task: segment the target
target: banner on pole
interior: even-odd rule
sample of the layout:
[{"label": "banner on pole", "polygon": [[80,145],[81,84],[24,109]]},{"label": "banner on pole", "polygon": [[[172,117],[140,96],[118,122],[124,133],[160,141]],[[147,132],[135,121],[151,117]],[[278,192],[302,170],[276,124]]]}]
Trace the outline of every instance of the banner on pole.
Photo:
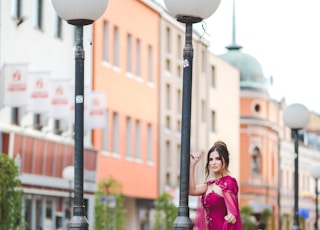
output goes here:
[{"label": "banner on pole", "polygon": [[3,87],[2,91],[3,93],[2,98],[3,96],[3,104],[12,107],[19,107],[26,106],[28,103],[28,91],[27,93],[28,71],[27,64],[22,64],[16,63],[18,64],[5,64],[2,69]]},{"label": "banner on pole", "polygon": [[69,108],[71,97],[70,99],[70,94],[68,93],[69,87],[68,89],[69,82],[65,80],[51,80],[50,83],[50,102],[49,104],[50,108],[50,112],[49,114],[51,118],[56,119],[61,119],[68,118],[70,112]]},{"label": "banner on pole", "polygon": [[48,113],[50,110],[50,73],[48,72],[33,72],[28,74],[28,98],[29,102],[27,107],[28,111],[38,114],[44,113]]},{"label": "banner on pole", "polygon": [[102,92],[93,92],[95,91],[88,93],[87,99],[87,103],[89,115],[88,124],[88,128],[92,129],[99,128],[105,128],[106,124],[106,93]]}]

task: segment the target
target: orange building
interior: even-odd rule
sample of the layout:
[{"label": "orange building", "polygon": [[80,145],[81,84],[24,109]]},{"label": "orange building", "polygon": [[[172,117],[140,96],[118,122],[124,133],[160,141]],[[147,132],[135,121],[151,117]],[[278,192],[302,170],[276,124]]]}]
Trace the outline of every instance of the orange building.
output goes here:
[{"label": "orange building", "polygon": [[[159,13],[140,1],[117,0],[110,2],[107,11],[94,25],[93,68],[93,90],[106,92],[107,124],[104,129],[93,131],[93,144],[99,151],[98,164],[97,183],[111,175],[123,185],[123,192],[125,196],[126,219],[127,229],[140,229],[141,225],[147,220],[149,210],[158,196],[158,154],[159,88]],[[135,220],[139,215],[139,221]]]}]

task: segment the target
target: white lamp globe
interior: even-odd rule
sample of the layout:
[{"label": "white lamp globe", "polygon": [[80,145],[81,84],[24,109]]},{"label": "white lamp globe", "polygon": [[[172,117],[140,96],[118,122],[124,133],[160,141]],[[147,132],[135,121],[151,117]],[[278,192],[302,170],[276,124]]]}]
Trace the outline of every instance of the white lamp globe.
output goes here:
[{"label": "white lamp globe", "polygon": [[292,104],[286,107],[283,114],[283,120],[286,125],[292,129],[301,129],[307,126],[310,118],[310,113],[308,109],[303,105],[302,104],[294,103],[296,104]]},{"label": "white lamp globe", "polygon": [[320,177],[320,165],[313,165],[310,170],[311,176],[316,179],[319,179]]},{"label": "white lamp globe", "polygon": [[216,11],[221,1],[222,0],[164,0],[165,5],[168,10],[170,15],[171,15],[179,20],[180,17],[192,17],[201,19],[200,21],[209,17]]},{"label": "white lamp globe", "polygon": [[69,181],[74,181],[74,166],[67,166],[63,169],[62,176],[63,178]]},{"label": "white lamp globe", "polygon": [[87,25],[92,23],[96,20],[103,15],[107,7],[109,0],[52,0],[52,4],[55,10],[59,16],[70,24],[77,25]]}]

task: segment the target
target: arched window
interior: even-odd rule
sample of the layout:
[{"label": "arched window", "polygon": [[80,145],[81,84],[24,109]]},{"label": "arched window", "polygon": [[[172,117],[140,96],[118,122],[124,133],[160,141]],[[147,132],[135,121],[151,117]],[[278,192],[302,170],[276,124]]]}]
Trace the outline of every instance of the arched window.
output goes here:
[{"label": "arched window", "polygon": [[259,173],[260,175],[261,171],[261,164],[260,166],[261,160],[261,153],[259,148],[257,147],[256,146],[253,150],[251,157],[251,169],[252,173]]}]

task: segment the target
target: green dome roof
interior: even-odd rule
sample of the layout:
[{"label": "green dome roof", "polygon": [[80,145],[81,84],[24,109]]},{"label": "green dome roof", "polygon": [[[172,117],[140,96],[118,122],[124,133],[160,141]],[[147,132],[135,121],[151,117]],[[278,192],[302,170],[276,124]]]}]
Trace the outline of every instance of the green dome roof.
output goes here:
[{"label": "green dome roof", "polygon": [[220,59],[221,58],[236,68],[240,71],[240,88],[242,89],[246,89],[259,91],[263,91],[263,92],[267,91],[266,83],[262,68],[259,62],[253,57],[247,54],[243,53],[237,49],[230,49],[227,53],[220,55]]}]

